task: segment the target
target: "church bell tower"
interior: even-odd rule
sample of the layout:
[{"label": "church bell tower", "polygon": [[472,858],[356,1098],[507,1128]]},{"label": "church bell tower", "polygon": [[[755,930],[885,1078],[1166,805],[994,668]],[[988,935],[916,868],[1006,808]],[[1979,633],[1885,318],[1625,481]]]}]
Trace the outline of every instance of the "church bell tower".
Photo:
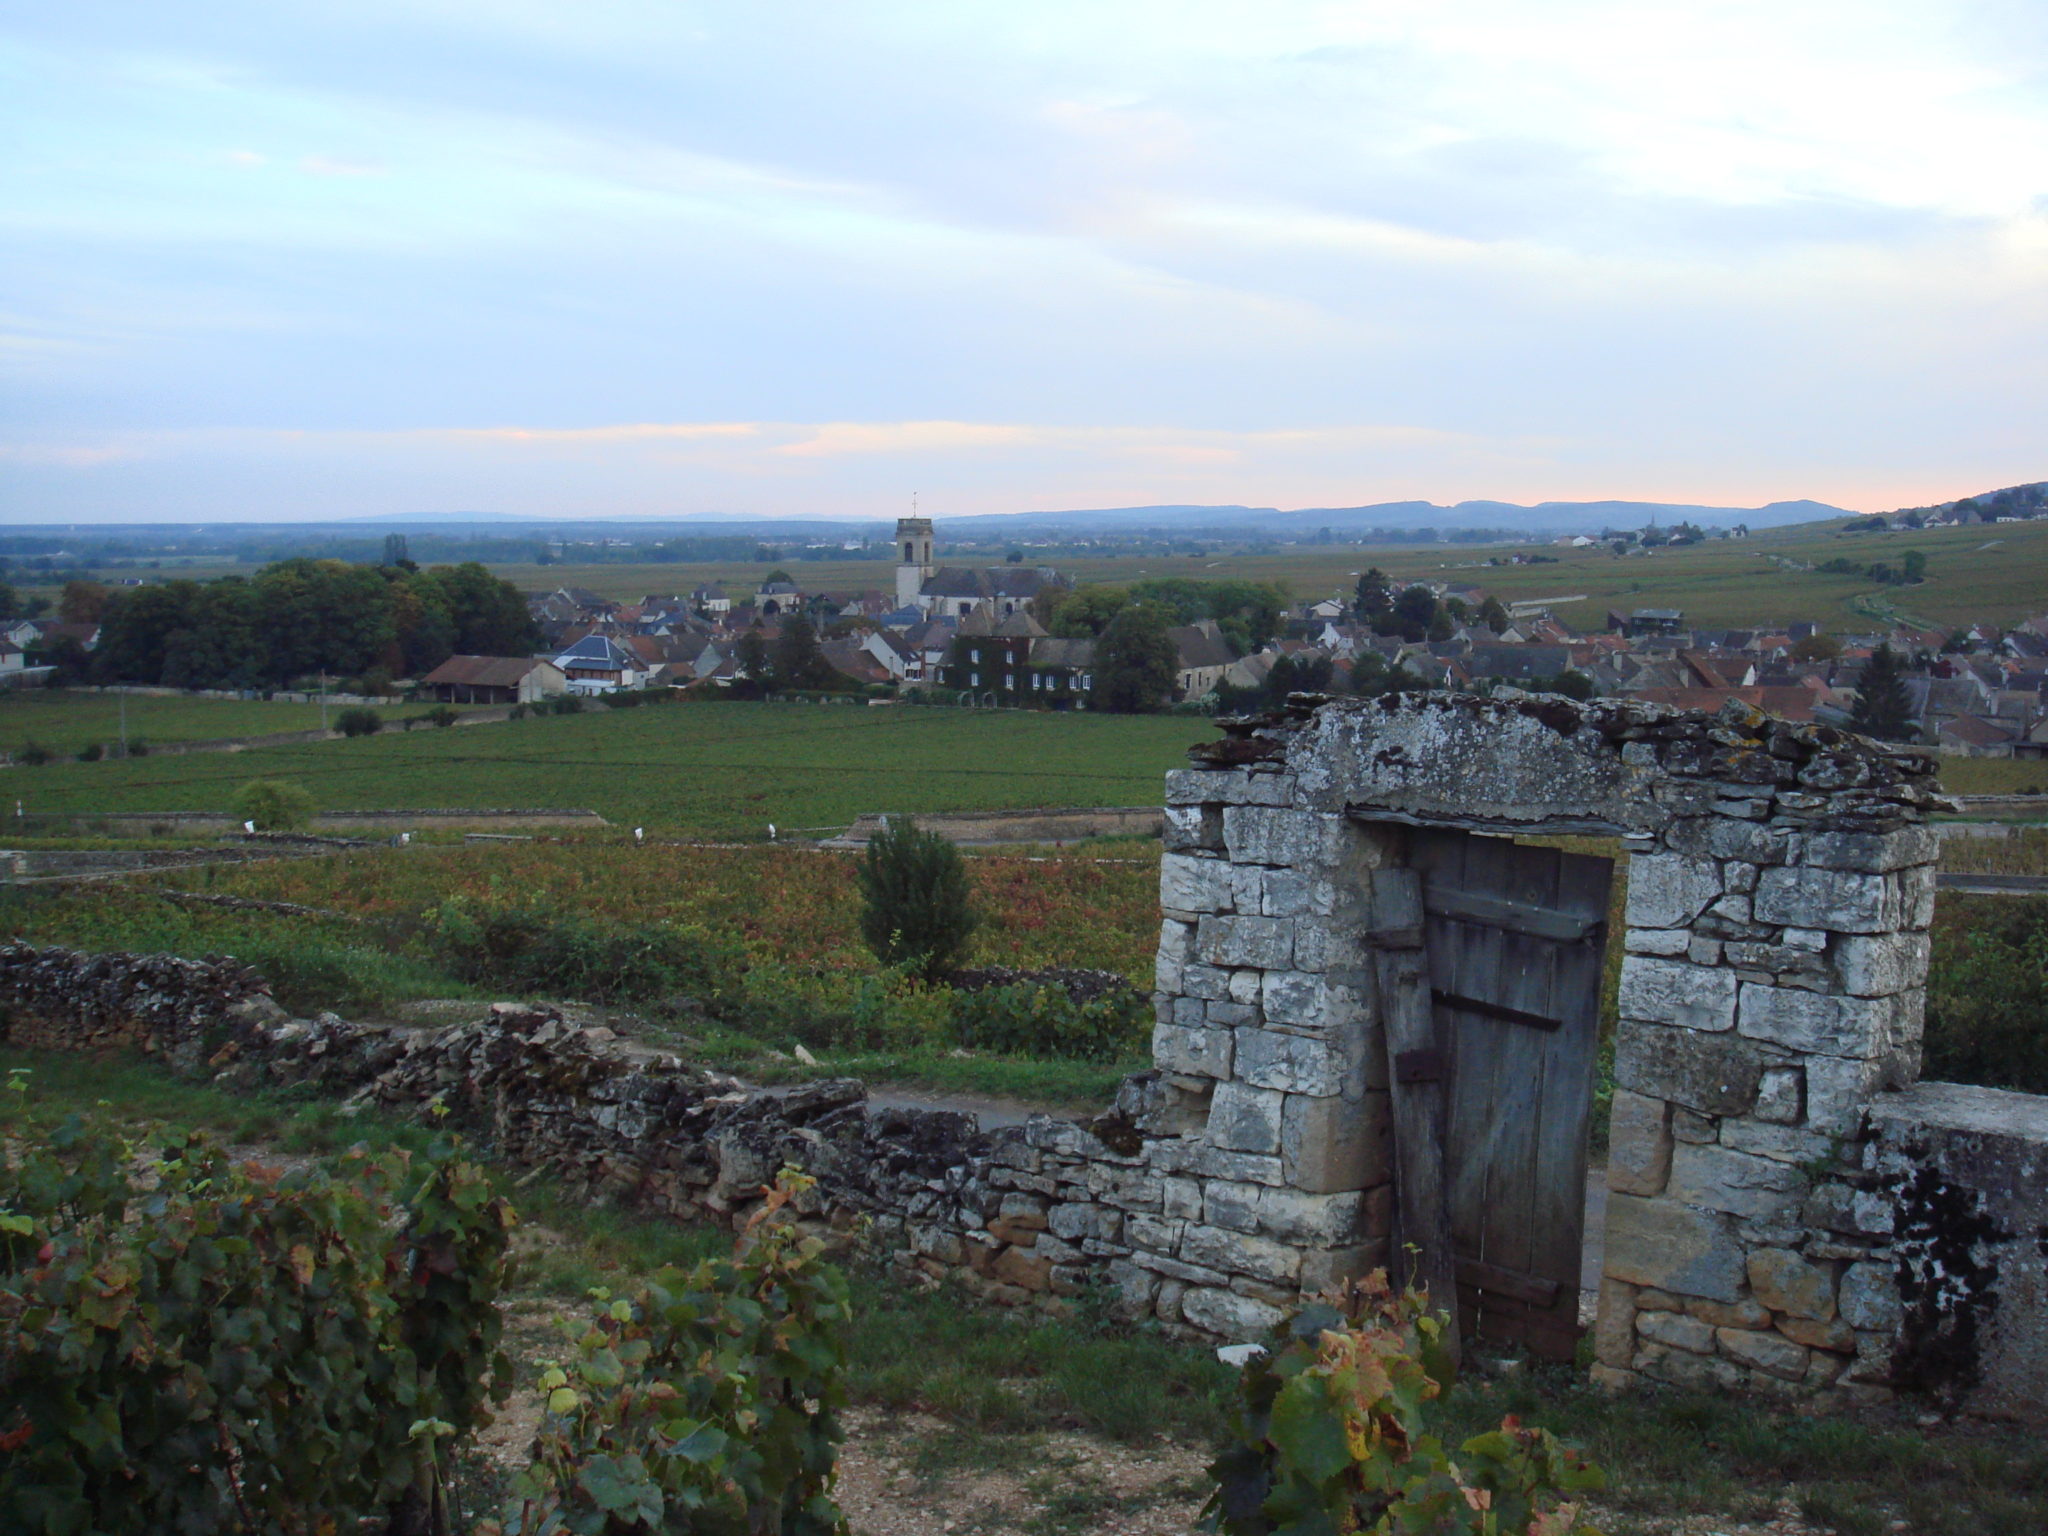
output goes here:
[{"label": "church bell tower", "polygon": [[897,569],[896,593],[899,607],[917,606],[925,581],[932,575],[933,527],[931,519],[923,517],[906,517],[898,520],[896,538],[899,561]]}]

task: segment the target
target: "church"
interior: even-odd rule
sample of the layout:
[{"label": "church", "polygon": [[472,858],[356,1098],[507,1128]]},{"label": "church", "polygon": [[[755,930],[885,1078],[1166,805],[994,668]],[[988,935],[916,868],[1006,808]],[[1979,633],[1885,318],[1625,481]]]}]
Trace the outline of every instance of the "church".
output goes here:
[{"label": "church", "polygon": [[934,531],[931,518],[909,517],[898,520],[896,538],[898,557],[896,596],[899,608],[916,608],[932,618],[957,619],[982,608],[995,621],[1026,610],[1032,599],[1045,590],[1067,583],[1051,568],[1008,564],[978,569],[933,564]]}]

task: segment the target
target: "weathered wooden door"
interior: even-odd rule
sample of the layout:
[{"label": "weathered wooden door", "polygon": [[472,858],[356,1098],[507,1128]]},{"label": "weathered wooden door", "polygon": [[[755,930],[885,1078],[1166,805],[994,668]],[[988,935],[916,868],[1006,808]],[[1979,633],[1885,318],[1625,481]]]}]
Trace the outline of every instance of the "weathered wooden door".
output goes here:
[{"label": "weathered wooden door", "polygon": [[1570,1360],[1577,1344],[1589,1119],[1597,1056],[1603,947],[1612,867],[1610,861],[1478,835],[1420,830],[1412,833],[1410,863],[1421,878],[1424,940],[1444,1087],[1443,1173],[1464,1336],[1522,1345],[1538,1356]]}]

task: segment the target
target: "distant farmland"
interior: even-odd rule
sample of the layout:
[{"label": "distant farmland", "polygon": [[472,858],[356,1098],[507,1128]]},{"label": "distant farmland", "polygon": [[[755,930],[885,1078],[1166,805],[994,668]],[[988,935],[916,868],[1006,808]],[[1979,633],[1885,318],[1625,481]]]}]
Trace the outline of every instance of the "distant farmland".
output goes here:
[{"label": "distant farmland", "polygon": [[[1887,612],[1943,625],[1980,620],[2008,624],[2048,608],[2048,520],[1914,533],[1844,534],[1836,523],[1806,525],[1619,558],[1603,547],[1426,545],[1298,546],[1264,554],[1051,560],[1077,581],[1123,583],[1147,577],[1237,577],[1280,582],[1301,598],[1351,591],[1357,572],[1375,564],[1399,578],[1446,578],[1487,587],[1508,601],[1570,595],[1585,599],[1556,609],[1562,619],[1582,629],[1599,629],[1609,608],[1677,607],[1698,624],[1714,627],[1775,626],[1807,618],[1835,631],[1868,630]],[[502,565],[497,571],[526,590],[574,584],[622,601],[721,580],[738,600],[772,568],[763,563],[706,565]],[[847,596],[870,590],[893,592],[893,566],[882,561],[782,561],[803,588]],[[1864,577],[1788,569],[1782,562],[1816,566],[1841,556],[1863,567],[1880,560],[1897,566],[1908,548],[1927,554],[1929,581],[1912,589],[1881,586]],[[1487,566],[1488,558],[1506,558],[1517,551],[1554,557],[1541,564]],[[987,563],[992,557],[940,556],[966,564]]]}]

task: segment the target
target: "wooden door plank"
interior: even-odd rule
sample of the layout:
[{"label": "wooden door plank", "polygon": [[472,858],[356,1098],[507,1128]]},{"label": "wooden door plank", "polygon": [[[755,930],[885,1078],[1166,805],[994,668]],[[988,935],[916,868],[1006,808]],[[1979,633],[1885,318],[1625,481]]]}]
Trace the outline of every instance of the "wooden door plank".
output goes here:
[{"label": "wooden door plank", "polygon": [[[1445,1184],[1446,1084],[1442,1075],[1391,1073],[1390,1098],[1394,1131],[1396,1190],[1403,1246],[1415,1250],[1405,1266],[1408,1282],[1425,1287],[1433,1303],[1450,1314],[1451,1324],[1444,1340],[1454,1366],[1459,1358],[1462,1327],[1455,1278],[1456,1259]],[[1390,1065],[1419,1052],[1440,1051],[1440,1038],[1429,995],[1426,953],[1416,948],[1384,948],[1376,956],[1385,1045]],[[1421,882],[1412,870],[1381,871],[1374,877],[1374,907],[1386,930],[1400,932],[1419,924]]]},{"label": "wooden door plank", "polygon": [[[1500,1087],[1492,1109],[1496,1118],[1495,1161],[1489,1180],[1482,1250],[1473,1257],[1510,1270],[1531,1272],[1537,1199],[1536,1154],[1544,1132],[1540,1113],[1548,1056],[1549,1037],[1535,1031],[1496,1025],[1493,1043]],[[1502,932],[1490,999],[1521,1012],[1551,1016],[1556,943],[1525,934]],[[1492,888],[1509,904],[1549,907],[1557,885],[1557,853],[1552,849],[1509,846],[1500,858],[1500,873]]]},{"label": "wooden door plank", "polygon": [[[1578,1292],[1583,1270],[1583,1229],[1589,1123],[1599,1041],[1600,992],[1603,976],[1603,945],[1590,940],[1558,948],[1554,1008],[1564,1024],[1547,1042],[1548,1058],[1540,1115],[1544,1129],[1537,1153],[1530,1271],[1558,1281],[1563,1291],[1549,1310],[1551,1328],[1576,1332]],[[1587,914],[1606,911],[1614,871],[1609,860],[1561,854],[1556,901],[1560,909]]]}]

